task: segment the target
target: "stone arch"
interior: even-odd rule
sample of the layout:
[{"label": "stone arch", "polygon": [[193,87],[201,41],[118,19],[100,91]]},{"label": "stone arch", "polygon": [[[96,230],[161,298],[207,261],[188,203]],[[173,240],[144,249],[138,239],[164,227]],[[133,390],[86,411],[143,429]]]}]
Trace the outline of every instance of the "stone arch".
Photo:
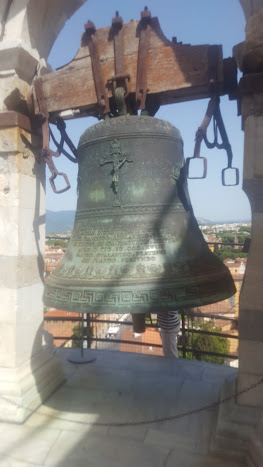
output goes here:
[{"label": "stone arch", "polygon": [[240,3],[245,15],[246,19],[246,20],[255,13],[261,8],[263,7],[263,0],[239,0]]},{"label": "stone arch", "polygon": [[[87,0],[28,0],[13,0],[11,3],[7,0],[0,5],[0,18],[5,24],[1,26],[4,27],[4,34],[1,48],[6,45],[6,47],[16,44],[24,48],[34,56],[38,60],[42,58],[46,59],[54,43],[56,38],[66,22],[82,4],[84,4]],[[3,18],[6,11],[7,7],[7,18]]]},{"label": "stone arch", "polygon": [[53,1],[53,0],[29,0],[25,16],[22,27],[22,35],[25,35],[27,42],[30,42],[31,48],[38,51],[40,58],[47,58],[52,47],[58,35],[66,22],[72,15],[86,0],[76,0],[75,2],[62,0]]}]

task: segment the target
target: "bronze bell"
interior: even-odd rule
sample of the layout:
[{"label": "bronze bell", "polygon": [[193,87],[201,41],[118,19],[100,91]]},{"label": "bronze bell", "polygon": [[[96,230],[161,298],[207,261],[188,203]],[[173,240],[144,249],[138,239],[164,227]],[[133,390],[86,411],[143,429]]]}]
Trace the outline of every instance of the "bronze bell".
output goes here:
[{"label": "bronze bell", "polygon": [[228,269],[209,249],[198,226],[190,203],[184,171],[183,141],[178,130],[167,122],[149,116],[130,116],[126,115],[104,121],[87,129],[81,137],[78,148],[79,171],[78,182],[79,195],[73,232],[66,252],[61,262],[52,274],[47,278],[44,294],[45,305],[65,310],[89,313],[141,313],[174,310],[180,307],[194,307],[221,301],[233,295],[236,290]]}]

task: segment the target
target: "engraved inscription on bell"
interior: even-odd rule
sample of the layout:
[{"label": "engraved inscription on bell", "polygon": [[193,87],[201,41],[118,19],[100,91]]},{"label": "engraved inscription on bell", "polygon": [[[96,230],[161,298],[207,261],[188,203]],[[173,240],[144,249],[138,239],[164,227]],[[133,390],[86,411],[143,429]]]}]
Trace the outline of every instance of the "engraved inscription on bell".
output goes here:
[{"label": "engraved inscription on bell", "polygon": [[137,225],[130,222],[126,223],[124,218],[115,220],[104,225],[97,222],[92,225],[92,221],[85,219],[76,220],[76,230],[72,238],[67,254],[71,258],[55,271],[61,277],[76,277],[91,281],[101,282],[109,278],[122,282],[129,278],[136,281],[139,277],[145,280],[156,279],[170,275],[180,274],[188,267],[185,261],[173,261],[169,261],[168,253],[173,250],[173,257],[179,242],[179,235],[170,233],[168,226],[162,228],[158,234],[152,232],[151,224],[144,221]]}]

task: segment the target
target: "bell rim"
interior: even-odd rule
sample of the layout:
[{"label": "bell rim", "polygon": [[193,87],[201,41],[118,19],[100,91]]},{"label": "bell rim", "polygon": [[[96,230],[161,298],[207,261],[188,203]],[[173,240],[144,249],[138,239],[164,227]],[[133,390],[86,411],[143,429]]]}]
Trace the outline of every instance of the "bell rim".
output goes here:
[{"label": "bell rim", "polygon": [[[144,285],[137,285],[136,291],[132,290],[105,290],[105,287],[86,287],[81,286],[77,287],[63,286],[56,285],[55,287],[47,283],[46,284],[43,297],[44,305],[53,307],[59,309],[64,309],[70,311],[76,311],[76,308],[81,310],[81,312],[98,313],[104,313],[107,308],[111,310],[107,313],[140,313],[147,312],[154,309],[160,311],[171,311],[180,308],[186,308],[203,306],[221,302],[235,295],[236,289],[234,282],[225,274],[220,277],[222,284],[222,288],[220,291],[219,282],[215,287],[215,282],[211,281],[212,288],[208,294],[206,281],[204,290],[191,297],[191,287],[188,297],[179,293],[181,289],[177,287],[172,282],[165,284],[160,284],[155,287],[153,282],[150,292],[148,289],[148,296],[151,300],[145,300],[146,292]],[[78,294],[84,291],[87,292],[88,299],[86,303],[77,300]],[[63,291],[68,299],[70,294],[74,299],[65,301],[63,298]],[[192,286],[192,294],[196,293],[196,285]],[[54,295],[57,291],[61,292],[62,298],[58,294],[54,300]],[[127,299],[133,295],[134,303]],[[140,303],[140,294],[144,303]],[[55,302],[58,306],[54,307]],[[95,311],[86,311],[91,309]]]}]

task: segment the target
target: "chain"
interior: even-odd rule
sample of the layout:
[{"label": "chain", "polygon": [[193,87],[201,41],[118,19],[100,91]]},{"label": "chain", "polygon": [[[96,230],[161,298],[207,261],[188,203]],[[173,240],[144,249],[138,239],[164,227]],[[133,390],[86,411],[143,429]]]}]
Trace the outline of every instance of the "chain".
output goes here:
[{"label": "chain", "polygon": [[[61,118],[58,117],[56,121],[57,128],[59,131],[61,136],[61,140],[60,143],[57,142],[52,131],[50,127],[49,126],[49,131],[52,139],[57,148],[59,154],[62,154],[61,153],[67,157],[71,162],[76,163],[78,162],[78,157],[77,150],[71,139],[69,137],[66,131],[66,125],[65,121]],[[71,151],[74,155],[74,157],[71,156],[64,148],[64,142],[67,144]]]},{"label": "chain", "polygon": [[[48,414],[49,418],[57,419],[64,422],[68,422],[83,425],[88,425],[110,427],[140,426],[145,425],[152,424],[169,421],[180,419],[190,415],[194,415],[202,412],[206,410],[210,410],[216,408],[225,403],[230,401],[243,394],[246,393],[262,384],[263,384],[263,377],[255,383],[221,400],[196,409],[193,409],[189,411],[169,416],[152,419],[148,420],[124,422],[88,422],[79,420],[75,420],[71,419]],[[47,416],[47,413],[42,412],[38,409],[35,411],[22,406],[16,403],[1,395],[0,396],[1,399],[6,401],[12,405],[18,408],[23,408],[32,414],[35,412],[40,415]]]}]

